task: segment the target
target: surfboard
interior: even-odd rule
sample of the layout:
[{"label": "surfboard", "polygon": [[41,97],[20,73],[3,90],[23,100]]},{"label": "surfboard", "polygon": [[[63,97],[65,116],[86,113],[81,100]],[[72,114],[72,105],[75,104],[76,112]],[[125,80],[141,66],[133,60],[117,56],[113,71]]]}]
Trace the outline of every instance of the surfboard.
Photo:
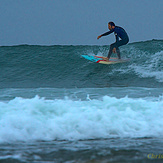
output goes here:
[{"label": "surfboard", "polygon": [[105,58],[107,57],[98,56],[94,55],[82,55],[82,57],[88,60],[96,63],[105,64],[111,64],[122,63],[130,61],[128,60],[130,59],[122,59],[114,58],[110,58],[108,62]]}]

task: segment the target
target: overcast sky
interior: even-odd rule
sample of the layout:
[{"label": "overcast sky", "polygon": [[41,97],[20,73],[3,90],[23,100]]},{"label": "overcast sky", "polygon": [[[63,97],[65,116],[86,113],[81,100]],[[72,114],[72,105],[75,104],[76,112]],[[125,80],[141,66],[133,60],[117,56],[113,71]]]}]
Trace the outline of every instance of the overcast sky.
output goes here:
[{"label": "overcast sky", "polygon": [[113,34],[110,35],[97,40],[97,36],[107,31],[108,31],[107,24],[110,21],[114,21],[116,25],[121,26],[126,30],[130,38],[130,42],[135,42],[156,39],[163,39],[163,0],[0,0],[0,45],[16,45],[20,44],[41,45],[98,45],[109,44],[115,40]]}]

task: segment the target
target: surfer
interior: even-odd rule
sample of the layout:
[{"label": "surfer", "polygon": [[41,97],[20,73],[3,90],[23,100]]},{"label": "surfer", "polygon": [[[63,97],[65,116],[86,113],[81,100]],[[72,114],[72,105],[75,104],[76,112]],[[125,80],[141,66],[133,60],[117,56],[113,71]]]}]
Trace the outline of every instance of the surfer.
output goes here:
[{"label": "surfer", "polygon": [[[117,53],[118,59],[122,59],[121,58],[119,47],[128,43],[129,42],[129,38],[126,32],[122,27],[116,26],[115,25],[113,22],[109,22],[108,25],[108,29],[111,30],[103,34],[98,36],[97,39],[101,38],[102,36],[106,36],[114,32],[116,40],[116,42],[110,45],[110,49],[107,57],[104,57],[104,60],[105,58],[108,62],[112,53],[113,51],[113,53]],[[118,39],[121,38],[121,40]]]}]

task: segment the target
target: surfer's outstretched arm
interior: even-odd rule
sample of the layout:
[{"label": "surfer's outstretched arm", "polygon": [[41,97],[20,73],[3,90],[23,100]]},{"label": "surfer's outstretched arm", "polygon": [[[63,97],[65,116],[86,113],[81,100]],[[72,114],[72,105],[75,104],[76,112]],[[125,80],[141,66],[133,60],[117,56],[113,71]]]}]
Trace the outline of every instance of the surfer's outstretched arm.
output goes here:
[{"label": "surfer's outstretched arm", "polygon": [[111,30],[103,34],[98,36],[97,39],[101,38],[102,36],[106,36],[114,32],[114,29]]},{"label": "surfer's outstretched arm", "polygon": [[98,39],[102,37],[102,35],[100,35],[96,38]]}]

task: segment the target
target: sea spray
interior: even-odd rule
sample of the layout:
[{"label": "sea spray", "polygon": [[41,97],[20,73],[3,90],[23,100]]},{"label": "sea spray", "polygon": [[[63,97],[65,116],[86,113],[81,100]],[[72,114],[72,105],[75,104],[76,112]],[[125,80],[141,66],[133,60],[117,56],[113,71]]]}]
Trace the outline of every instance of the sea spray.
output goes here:
[{"label": "sea spray", "polygon": [[7,102],[0,102],[0,142],[26,141],[51,140],[78,140],[83,139],[83,140],[103,138],[126,137],[153,137],[163,136],[162,132],[163,128],[163,124],[162,120],[163,114],[163,101],[161,97],[157,99],[145,99],[147,100],[141,98],[135,99],[127,97],[121,98],[120,99],[113,97],[105,96],[101,99],[89,99],[85,101],[78,100],[64,99],[60,99],[48,100],[37,96],[30,99],[26,99],[18,97],[14,99]]}]

